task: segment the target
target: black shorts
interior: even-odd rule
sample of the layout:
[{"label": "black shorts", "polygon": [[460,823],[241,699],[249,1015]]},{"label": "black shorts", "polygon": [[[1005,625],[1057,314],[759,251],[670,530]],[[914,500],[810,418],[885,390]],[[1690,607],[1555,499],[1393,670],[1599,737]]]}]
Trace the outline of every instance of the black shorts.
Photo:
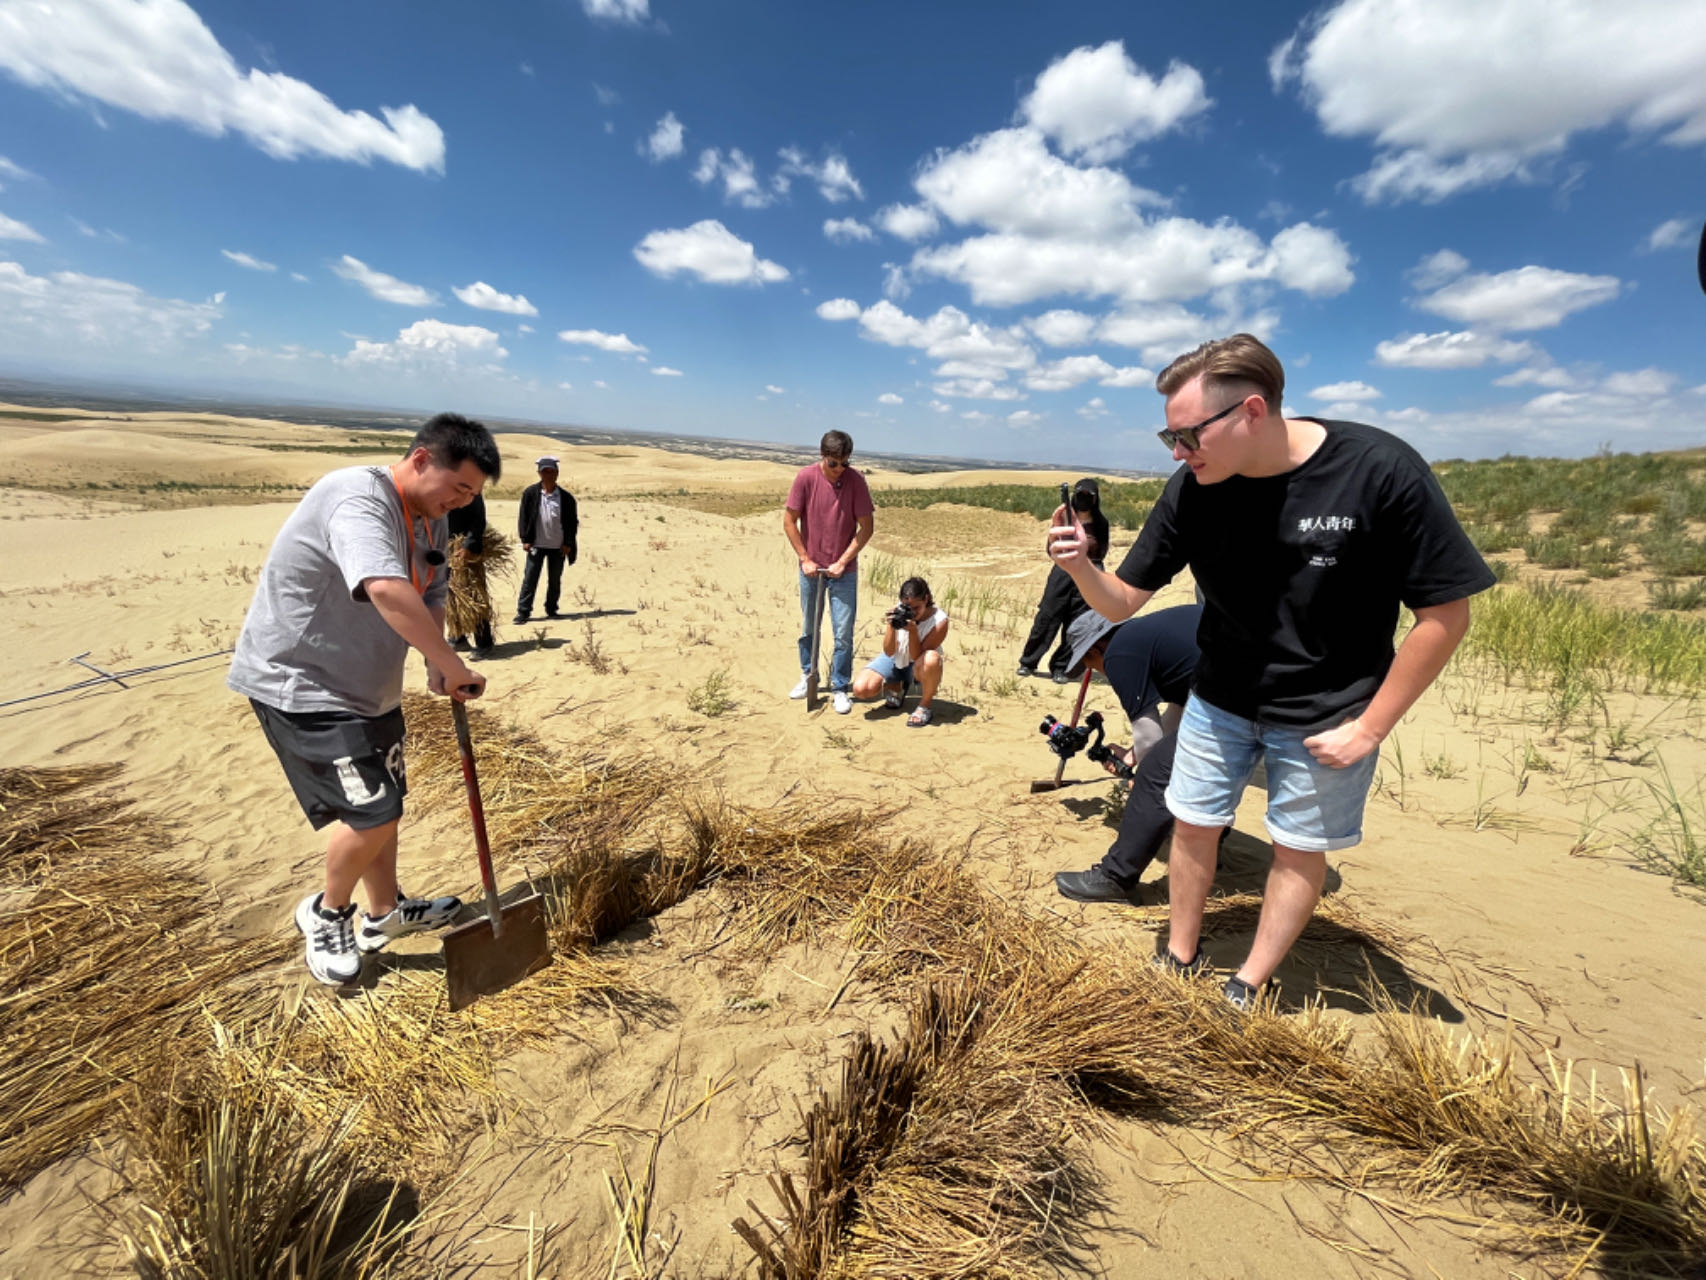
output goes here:
[{"label": "black shorts", "polygon": [[400,819],[407,790],[404,757],[405,726],[401,708],[372,719],[347,712],[288,712],[251,699],[253,708],[303,810],[316,831],[338,820],[355,829],[371,829]]}]

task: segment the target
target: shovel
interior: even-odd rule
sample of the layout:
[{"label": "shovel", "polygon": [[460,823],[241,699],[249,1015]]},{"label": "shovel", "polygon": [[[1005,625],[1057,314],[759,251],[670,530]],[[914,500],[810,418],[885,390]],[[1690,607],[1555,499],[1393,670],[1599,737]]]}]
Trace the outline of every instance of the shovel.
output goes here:
[{"label": "shovel", "polygon": [[811,664],[806,683],[806,708],[808,713],[816,710],[820,704],[819,681],[819,659],[822,623],[827,587],[827,575],[820,570],[815,576],[810,634],[811,646]]},{"label": "shovel", "polygon": [[[1053,791],[1077,784],[1062,782],[1066,761],[1064,755],[1059,761],[1054,779],[1033,780],[1029,790],[1033,794]],[[1076,729],[1093,673],[1086,664],[1069,727]]]},{"label": "shovel", "polygon": [[541,896],[535,892],[505,907],[500,903],[488,841],[466,709],[461,701],[452,699],[452,710],[484,887],[485,917],[456,927],[443,936],[450,1010],[461,1010],[483,995],[498,992],[547,966],[551,959]]}]

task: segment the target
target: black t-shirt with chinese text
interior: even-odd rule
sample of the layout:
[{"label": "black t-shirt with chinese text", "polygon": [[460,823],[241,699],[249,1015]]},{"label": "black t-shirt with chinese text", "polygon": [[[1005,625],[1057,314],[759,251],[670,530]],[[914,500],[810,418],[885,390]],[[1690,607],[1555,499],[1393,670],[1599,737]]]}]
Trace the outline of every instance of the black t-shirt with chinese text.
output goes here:
[{"label": "black t-shirt with chinese text", "polygon": [[1316,419],[1327,435],[1312,457],[1285,474],[1268,477],[1236,476],[1205,486],[1185,467],[1172,477],[1116,575],[1138,589],[1157,590],[1188,565],[1205,599],[1194,693],[1220,709],[1264,724],[1303,729],[1329,727],[1366,708],[1392,664],[1399,603],[1415,609],[1450,603],[1491,587],[1496,580],[1462,528],[1428,465],[1413,448],[1389,433],[1358,423]]}]

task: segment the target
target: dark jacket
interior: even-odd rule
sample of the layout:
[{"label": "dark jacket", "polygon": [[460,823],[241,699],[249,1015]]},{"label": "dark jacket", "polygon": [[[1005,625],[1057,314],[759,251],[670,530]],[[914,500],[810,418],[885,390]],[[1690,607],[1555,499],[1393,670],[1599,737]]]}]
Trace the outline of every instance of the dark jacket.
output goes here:
[{"label": "dark jacket", "polygon": [[[536,483],[524,489],[520,503],[518,522],[518,539],[525,545],[532,545],[536,540],[542,484]],[[575,563],[577,556],[578,513],[575,498],[559,484],[558,491],[561,495],[561,509],[564,534],[564,550],[570,564]]]},{"label": "dark jacket", "polygon": [[447,515],[448,534],[452,538],[462,538],[467,552],[478,553],[482,547],[487,520],[483,496],[476,496],[467,506],[453,509]]},{"label": "dark jacket", "polygon": [[1094,478],[1079,479],[1074,489],[1074,498],[1079,494],[1088,494],[1092,504],[1090,514],[1079,513],[1091,544],[1088,558],[1093,562],[1098,563],[1105,559],[1109,549],[1110,525],[1100,506],[1099,484]]}]

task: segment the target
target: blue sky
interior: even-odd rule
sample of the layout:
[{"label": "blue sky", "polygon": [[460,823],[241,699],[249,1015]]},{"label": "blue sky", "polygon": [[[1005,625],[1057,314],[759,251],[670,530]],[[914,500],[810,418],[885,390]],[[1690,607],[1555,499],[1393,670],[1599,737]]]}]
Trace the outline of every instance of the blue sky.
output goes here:
[{"label": "blue sky", "polygon": [[841,426],[865,449],[1137,467],[1165,467],[1153,373],[1195,342],[1246,327],[1268,339],[1288,367],[1287,409],[1356,417],[1395,429],[1432,457],[1679,447],[1706,439],[1706,302],[1694,281],[1693,248],[1706,207],[1706,23],[1692,0],[1348,0],[1323,6],[678,3],[674,0],[520,0],[500,7],[118,0],[0,0],[0,373],[138,378],[189,389],[804,443]]}]

